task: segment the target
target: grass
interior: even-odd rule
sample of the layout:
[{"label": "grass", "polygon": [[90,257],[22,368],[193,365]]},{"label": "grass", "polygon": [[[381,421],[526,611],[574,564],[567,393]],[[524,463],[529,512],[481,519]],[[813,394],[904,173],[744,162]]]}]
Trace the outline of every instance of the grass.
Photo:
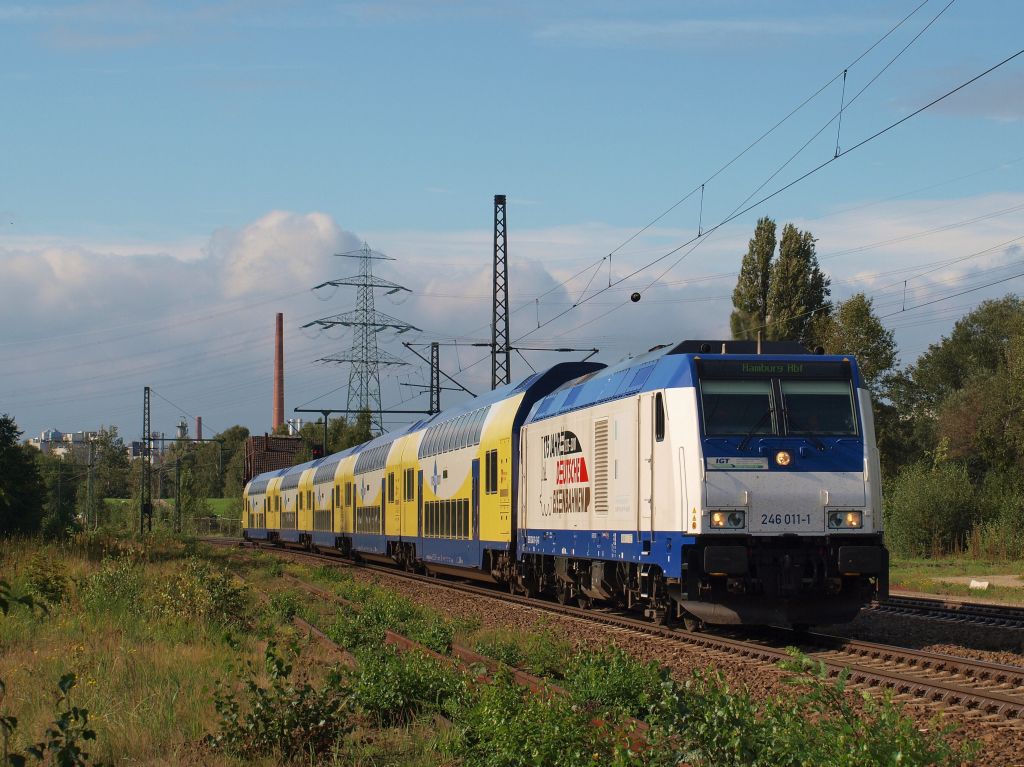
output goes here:
[{"label": "grass", "polygon": [[[216,558],[194,558],[188,547],[175,543],[157,547],[125,547],[118,556],[96,561],[88,556],[86,546],[45,544],[23,540],[0,541],[0,562],[16,593],[48,592],[46,612],[18,608],[0,619],[0,678],[7,685],[2,710],[20,721],[12,746],[22,748],[41,735],[54,716],[54,692],[61,675],[74,672],[78,681],[70,696],[74,705],[87,708],[98,739],[87,749],[100,760],[155,765],[197,762],[196,749],[214,713],[210,680],[227,674],[242,659],[256,655],[263,644],[255,625],[247,625],[250,600],[228,579],[218,577],[222,586],[236,589],[234,618],[220,614],[219,607],[232,597],[208,591],[210,579],[218,580]],[[203,760],[210,764],[227,764],[231,761]],[[46,571],[40,572],[39,561],[46,561]],[[121,548],[113,541],[107,549]]]},{"label": "grass", "polygon": [[[214,516],[231,518],[241,518],[241,503],[239,498],[209,498],[205,500]],[[131,499],[113,498],[106,498],[105,502],[115,508],[123,510],[137,511],[137,502]],[[164,503],[173,508],[174,499],[160,499],[156,503]]]},{"label": "grass", "polygon": [[[865,702],[853,709],[837,683],[809,667],[796,670],[805,681],[792,698],[758,701],[741,691],[731,692],[711,673],[673,681],[666,671],[613,648],[597,653],[581,650],[550,632],[484,631],[472,621],[451,620],[341,569],[287,563],[270,555],[201,546],[168,536],[152,536],[144,542],[89,533],[62,545],[23,540],[0,540],[0,569],[15,595],[31,595],[45,610],[16,605],[0,622],[1,723],[12,714],[19,720],[11,748],[24,751],[54,721],[57,681],[73,672],[72,704],[86,708],[97,739],[84,744],[94,759],[117,764],[151,765],[200,764],[221,767],[271,764],[488,767],[595,764],[676,765],[800,764],[882,765],[900,751],[905,764],[958,764],[963,756],[946,745],[941,734],[922,735],[894,705]],[[445,653],[455,638],[505,662],[526,667],[565,686],[569,696],[532,696],[500,672],[492,682],[481,682],[422,655],[400,655],[380,643],[383,628],[395,628]],[[334,654],[296,631],[288,620],[301,615],[341,638],[361,662],[357,671],[341,669]],[[633,752],[617,724],[626,716],[640,716],[652,726],[652,749]],[[282,576],[286,573],[317,582],[358,604],[357,610],[313,597]]]},{"label": "grass", "polygon": [[998,575],[1011,575],[1024,576],[1024,561],[989,560],[972,558],[965,555],[931,558],[892,558],[890,570],[890,586],[907,590],[938,595],[989,599],[1024,604],[1024,588],[1017,588],[993,585],[983,591],[970,588],[966,585],[943,579],[967,576],[975,576],[983,579],[987,576]]},{"label": "grass", "polygon": [[240,498],[208,498],[207,501],[213,515],[224,518],[241,518],[242,512]]}]

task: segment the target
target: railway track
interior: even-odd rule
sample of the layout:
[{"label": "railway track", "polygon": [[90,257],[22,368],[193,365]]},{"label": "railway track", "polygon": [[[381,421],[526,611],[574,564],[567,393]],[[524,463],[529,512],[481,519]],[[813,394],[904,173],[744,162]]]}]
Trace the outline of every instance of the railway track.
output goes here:
[{"label": "railway track", "polygon": [[[458,590],[488,598],[519,604],[525,607],[603,624],[625,634],[639,635],[763,663],[774,664],[790,658],[787,645],[797,646],[813,659],[822,662],[830,674],[837,675],[848,669],[849,683],[866,688],[891,690],[897,695],[931,703],[943,709],[956,706],[996,722],[1008,723],[1015,729],[1024,731],[1024,667],[1009,666],[899,647],[847,639],[823,634],[774,630],[761,639],[739,638],[734,632],[694,633],[657,625],[612,611],[579,608],[507,593],[473,584],[412,573],[374,564],[355,564],[334,556],[291,549],[258,547],[296,559],[327,562],[344,567],[354,567]],[[206,539],[210,543],[239,546],[240,540]]]},{"label": "railway track", "polygon": [[873,605],[871,609],[876,612],[915,616],[954,623],[1024,630],[1024,607],[1016,607],[1004,605],[974,603],[942,598],[891,595],[886,601]]}]

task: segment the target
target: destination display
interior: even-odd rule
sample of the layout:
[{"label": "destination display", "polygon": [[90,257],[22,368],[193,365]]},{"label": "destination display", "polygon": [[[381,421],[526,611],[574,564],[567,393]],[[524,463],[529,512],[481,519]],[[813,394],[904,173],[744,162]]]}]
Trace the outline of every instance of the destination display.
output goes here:
[{"label": "destination display", "polygon": [[698,371],[700,379],[719,379],[768,378],[781,377],[785,378],[847,380],[851,379],[850,364],[844,361],[790,360],[698,360]]}]

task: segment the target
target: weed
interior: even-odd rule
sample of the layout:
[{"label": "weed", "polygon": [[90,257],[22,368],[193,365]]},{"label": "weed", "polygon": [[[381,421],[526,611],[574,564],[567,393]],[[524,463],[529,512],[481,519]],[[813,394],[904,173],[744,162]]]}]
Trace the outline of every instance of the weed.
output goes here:
[{"label": "weed", "polygon": [[573,656],[573,648],[571,644],[558,636],[547,627],[536,632],[516,633],[504,630],[483,632],[475,639],[474,646],[477,651],[483,654],[512,666],[520,667],[542,677],[558,679],[562,677]]},{"label": "weed", "polygon": [[290,592],[279,592],[274,594],[270,597],[268,613],[274,621],[280,624],[285,624],[291,622],[294,617],[299,613],[302,606],[300,599],[295,593]]},{"label": "weed", "polygon": [[473,647],[476,651],[508,666],[517,667],[522,665],[524,661],[524,654],[521,644],[521,637],[505,631],[489,631],[476,636]]},{"label": "weed", "polygon": [[[96,732],[89,725],[89,714],[87,709],[74,706],[71,702],[70,694],[76,683],[75,674],[63,674],[58,683],[57,716],[45,732],[43,739],[27,747],[24,753],[12,752],[8,746],[18,727],[17,717],[0,714],[0,733],[2,737],[1,766],[6,767],[24,767],[30,758],[41,764],[54,765],[58,767],[103,767],[102,763],[93,761],[83,746],[85,742],[96,739]],[[5,687],[0,680],[0,702],[5,692]]]},{"label": "weed", "polygon": [[9,612],[12,606],[21,604],[31,610],[36,606],[34,601],[30,595],[15,595],[10,585],[7,581],[0,579],[0,613],[6,616]]}]

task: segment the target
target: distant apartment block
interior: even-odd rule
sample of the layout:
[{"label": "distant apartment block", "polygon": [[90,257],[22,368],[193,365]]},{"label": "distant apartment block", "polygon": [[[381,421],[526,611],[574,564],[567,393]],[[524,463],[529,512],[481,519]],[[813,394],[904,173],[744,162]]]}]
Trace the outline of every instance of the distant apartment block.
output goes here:
[{"label": "distant apartment block", "polygon": [[[39,450],[45,454],[52,455],[80,462],[87,462],[89,457],[89,444],[97,439],[106,430],[102,427],[96,431],[63,432],[53,429],[42,432],[39,437],[27,440],[27,444]],[[141,440],[126,444],[125,449],[130,458],[134,459],[142,456],[143,444]],[[153,445],[154,455],[160,455],[163,451],[163,433],[153,432]]]}]

